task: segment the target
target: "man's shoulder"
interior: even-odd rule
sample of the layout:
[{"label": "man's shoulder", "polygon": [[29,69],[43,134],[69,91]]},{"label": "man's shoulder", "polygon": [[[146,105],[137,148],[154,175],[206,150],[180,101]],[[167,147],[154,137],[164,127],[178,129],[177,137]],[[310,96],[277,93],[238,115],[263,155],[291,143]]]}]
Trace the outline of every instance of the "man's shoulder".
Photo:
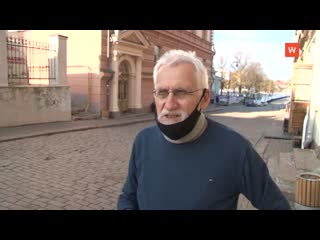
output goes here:
[{"label": "man's shoulder", "polygon": [[228,126],[214,120],[210,118],[207,118],[209,126],[209,127],[215,131],[219,131],[227,133],[232,134],[238,135],[239,133],[235,131],[235,130]]},{"label": "man's shoulder", "polygon": [[157,126],[153,125],[140,130],[137,134],[134,140],[134,145],[135,147],[139,147],[146,146],[146,144],[150,145],[151,143],[152,145],[159,134],[159,130],[157,130]]},{"label": "man's shoulder", "polygon": [[208,118],[207,118],[209,126],[209,128],[215,135],[219,135],[219,138],[224,139],[230,140],[234,139],[236,141],[242,141],[246,143],[248,142],[248,141],[245,137],[235,130],[228,126],[218,122],[212,119]]},{"label": "man's shoulder", "polygon": [[150,136],[154,136],[157,132],[157,127],[156,125],[152,125],[152,126],[147,127],[139,131],[136,137],[136,139],[146,138],[146,137],[148,138]]}]

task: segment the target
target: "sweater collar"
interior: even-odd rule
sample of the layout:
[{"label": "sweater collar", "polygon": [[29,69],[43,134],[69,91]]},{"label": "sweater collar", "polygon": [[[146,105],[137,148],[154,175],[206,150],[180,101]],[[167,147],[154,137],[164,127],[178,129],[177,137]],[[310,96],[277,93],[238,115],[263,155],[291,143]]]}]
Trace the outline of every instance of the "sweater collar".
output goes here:
[{"label": "sweater collar", "polygon": [[203,112],[202,112],[195,126],[192,131],[185,136],[177,140],[173,140],[163,134],[163,135],[165,138],[167,140],[172,143],[179,144],[189,142],[194,140],[201,136],[205,129],[206,129],[208,122],[207,124],[207,120]]}]

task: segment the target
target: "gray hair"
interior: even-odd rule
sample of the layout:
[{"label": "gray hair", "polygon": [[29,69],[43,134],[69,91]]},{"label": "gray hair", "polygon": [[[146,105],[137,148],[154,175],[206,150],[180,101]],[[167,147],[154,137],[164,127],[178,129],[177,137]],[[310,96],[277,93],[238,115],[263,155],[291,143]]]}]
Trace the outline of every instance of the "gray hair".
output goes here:
[{"label": "gray hair", "polygon": [[172,49],[167,52],[163,55],[160,58],[157,62],[154,68],[153,74],[154,84],[155,85],[158,73],[161,71],[162,66],[173,66],[177,65],[181,63],[191,63],[195,68],[195,74],[198,88],[204,88],[209,89],[208,79],[208,75],[207,70],[201,60],[196,56],[195,52],[179,50],[180,49]]}]

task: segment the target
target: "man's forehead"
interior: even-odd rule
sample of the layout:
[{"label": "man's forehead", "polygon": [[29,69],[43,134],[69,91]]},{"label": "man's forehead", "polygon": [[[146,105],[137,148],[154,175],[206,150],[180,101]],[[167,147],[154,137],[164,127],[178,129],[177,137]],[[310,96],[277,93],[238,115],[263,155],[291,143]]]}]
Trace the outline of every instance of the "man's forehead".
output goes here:
[{"label": "man's forehead", "polygon": [[176,66],[163,66],[158,73],[158,75],[156,81],[155,80],[156,85],[170,85],[172,84],[182,88],[185,87],[196,85],[196,76],[194,71],[193,74],[187,70],[183,69],[177,69],[178,65],[174,65]]},{"label": "man's forehead", "polygon": [[192,63],[188,62],[172,62],[174,63],[164,64],[159,67],[158,73],[159,73],[163,70],[165,69],[166,70],[173,70],[174,68],[185,67],[192,69],[194,71],[195,71],[195,67]]},{"label": "man's forehead", "polygon": [[175,82],[161,81],[157,81],[156,83],[156,87],[159,88],[163,88],[174,87],[175,89],[180,88],[182,89],[191,88],[196,85],[194,82],[195,81],[183,81]]}]

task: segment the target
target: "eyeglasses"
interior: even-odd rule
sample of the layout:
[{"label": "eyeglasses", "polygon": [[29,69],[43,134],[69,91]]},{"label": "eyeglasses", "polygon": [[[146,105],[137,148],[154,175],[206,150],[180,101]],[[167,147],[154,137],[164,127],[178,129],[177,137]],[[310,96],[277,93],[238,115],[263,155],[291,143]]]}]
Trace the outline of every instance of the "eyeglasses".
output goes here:
[{"label": "eyeglasses", "polygon": [[189,95],[193,93],[204,89],[199,89],[192,91],[188,91],[184,89],[175,89],[171,90],[165,89],[156,89],[154,90],[153,91],[154,95],[160,99],[164,99],[168,97],[169,93],[171,93],[176,97],[181,99],[184,98]]}]

